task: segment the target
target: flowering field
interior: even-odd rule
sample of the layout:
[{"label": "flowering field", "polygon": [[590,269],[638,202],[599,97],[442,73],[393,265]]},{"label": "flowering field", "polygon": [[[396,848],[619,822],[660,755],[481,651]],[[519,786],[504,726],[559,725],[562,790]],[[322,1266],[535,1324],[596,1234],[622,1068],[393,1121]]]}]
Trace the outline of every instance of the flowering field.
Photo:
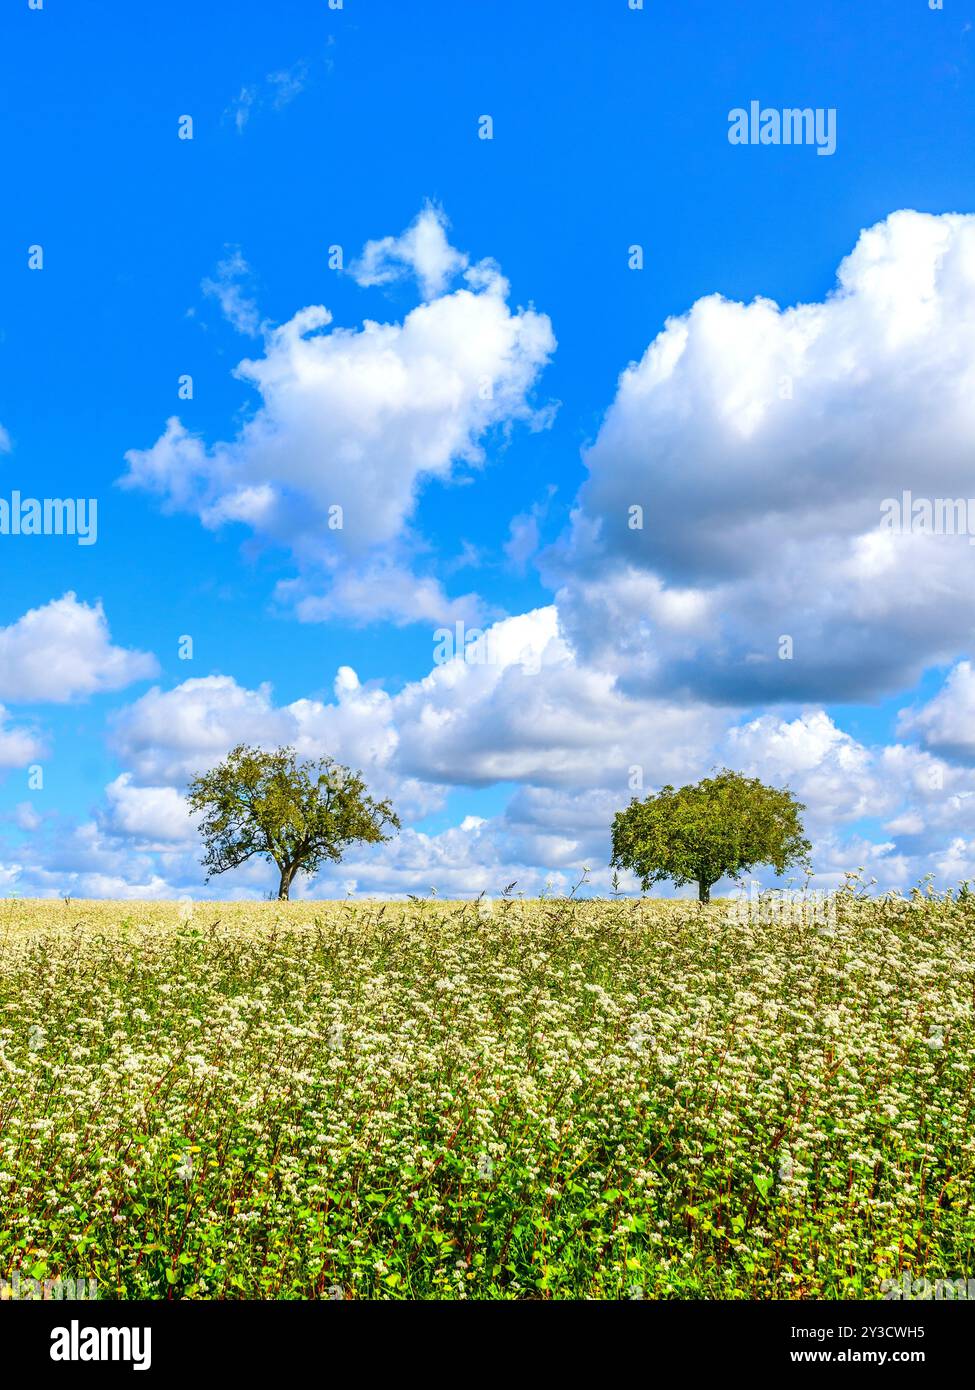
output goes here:
[{"label": "flowering field", "polygon": [[975,1276],[972,1086],[975,906],[967,897],[863,902],[849,893],[834,900],[827,920],[795,912],[763,920],[724,906],[606,901],[195,904],[8,902],[0,903],[0,1276],[96,1278],[102,1297],[660,1298],[881,1298],[884,1278]]}]

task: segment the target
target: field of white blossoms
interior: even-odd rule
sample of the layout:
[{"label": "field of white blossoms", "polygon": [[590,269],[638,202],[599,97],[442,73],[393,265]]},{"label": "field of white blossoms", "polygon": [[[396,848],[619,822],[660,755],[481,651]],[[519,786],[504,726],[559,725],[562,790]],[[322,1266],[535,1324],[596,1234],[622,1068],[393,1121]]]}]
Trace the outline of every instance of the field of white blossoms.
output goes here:
[{"label": "field of white blossoms", "polygon": [[972,1098],[975,991],[975,898],[962,894],[865,901],[852,889],[831,901],[828,913],[748,913],[720,904],[498,899],[490,903],[172,903],[0,902],[0,1276],[94,1278],[103,1298],[879,1298],[884,1278],[975,1276],[975,1129]]}]

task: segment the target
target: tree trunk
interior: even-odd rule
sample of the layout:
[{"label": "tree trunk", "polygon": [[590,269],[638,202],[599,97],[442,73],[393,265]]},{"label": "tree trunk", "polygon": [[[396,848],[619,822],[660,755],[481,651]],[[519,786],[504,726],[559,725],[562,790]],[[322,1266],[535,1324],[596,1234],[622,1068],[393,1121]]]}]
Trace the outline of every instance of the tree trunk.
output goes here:
[{"label": "tree trunk", "polygon": [[700,880],[698,885],[699,889],[699,902],[706,904],[710,904],[710,884]]},{"label": "tree trunk", "polygon": [[294,866],[287,866],[281,869],[281,875],[278,898],[280,900],[289,900],[289,895],[291,883],[295,872]]}]

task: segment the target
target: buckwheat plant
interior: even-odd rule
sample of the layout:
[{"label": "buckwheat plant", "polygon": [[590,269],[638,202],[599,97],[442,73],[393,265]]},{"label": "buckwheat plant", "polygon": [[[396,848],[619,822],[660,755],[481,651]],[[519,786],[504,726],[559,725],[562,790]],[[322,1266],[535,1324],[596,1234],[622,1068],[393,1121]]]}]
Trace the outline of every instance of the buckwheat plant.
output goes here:
[{"label": "buckwheat plant", "polygon": [[960,1278],[975,1275],[973,1074],[975,975],[975,898],[971,894],[868,898],[853,885],[831,900],[828,932],[809,914],[781,914],[772,921],[716,903],[497,898],[492,901],[343,902],[144,904],[6,901],[0,904],[0,1277],[95,1279],[103,1298],[634,1298],[880,1298],[883,1280]]}]

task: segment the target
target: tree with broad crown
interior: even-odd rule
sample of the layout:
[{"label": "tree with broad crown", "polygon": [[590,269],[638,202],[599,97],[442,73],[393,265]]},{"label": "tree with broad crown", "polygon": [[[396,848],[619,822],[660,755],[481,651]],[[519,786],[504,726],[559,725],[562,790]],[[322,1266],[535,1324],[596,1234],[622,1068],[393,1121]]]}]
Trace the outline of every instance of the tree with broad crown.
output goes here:
[{"label": "tree with broad crown", "polygon": [[617,813],[612,826],[613,867],[635,871],[645,892],[653,882],[669,878],[678,885],[697,882],[699,901],[709,903],[711,886],[725,876],[737,879],[756,864],[769,864],[780,874],[793,863],[809,870],[809,841],[805,839],[799,813],[806,809],[789,792],[764,785],[761,781],[724,769],[714,776],[676,790],[668,784],[642,802],[634,798],[628,808]]},{"label": "tree with broad crown", "polygon": [[355,842],[374,843],[389,840],[386,828],[400,829],[400,822],[388,800],[376,801],[367,795],[362,777],[327,756],[316,761],[298,761],[293,748],[287,747],[270,752],[238,744],[222,763],[191,781],[186,795],[191,810],[203,814],[199,827],[204,840],[207,878],[239,866],[257,854],[275,862],[280,873],[279,899],[287,900],[293,879],[298,872],[314,873],[325,860],[339,861],[345,848]]}]

